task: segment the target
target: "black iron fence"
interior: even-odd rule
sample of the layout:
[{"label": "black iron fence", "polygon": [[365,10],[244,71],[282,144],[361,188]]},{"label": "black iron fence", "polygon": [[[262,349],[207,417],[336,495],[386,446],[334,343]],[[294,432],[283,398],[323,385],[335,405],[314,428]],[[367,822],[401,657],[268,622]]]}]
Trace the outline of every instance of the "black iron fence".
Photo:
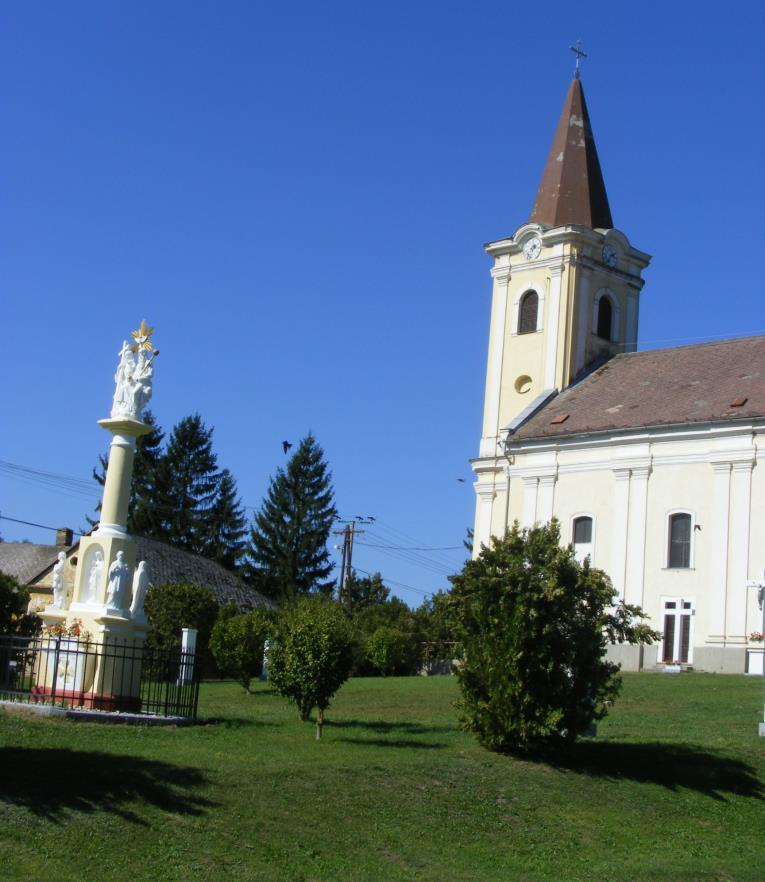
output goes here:
[{"label": "black iron fence", "polygon": [[108,638],[102,643],[75,638],[38,636],[34,637],[0,636],[0,698],[29,703],[50,704],[79,709],[124,712],[172,717],[196,718],[199,687],[198,665],[193,653],[147,648],[144,643]]}]

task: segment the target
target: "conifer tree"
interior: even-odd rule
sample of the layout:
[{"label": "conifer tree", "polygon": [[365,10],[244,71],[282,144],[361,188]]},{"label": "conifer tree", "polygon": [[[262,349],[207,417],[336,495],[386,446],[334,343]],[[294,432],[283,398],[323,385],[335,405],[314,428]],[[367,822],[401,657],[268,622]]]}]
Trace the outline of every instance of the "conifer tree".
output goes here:
[{"label": "conifer tree", "polygon": [[245,538],[248,532],[245,515],[237,495],[236,482],[228,469],[223,469],[220,474],[215,498],[206,519],[206,546],[203,555],[219,562],[228,569],[235,570],[239,565],[246,545]]},{"label": "conifer tree", "polygon": [[212,446],[213,430],[206,427],[198,413],[181,420],[174,428],[156,471],[155,492],[155,510],[158,522],[153,537],[196,554],[204,554],[208,546],[207,523],[215,501],[220,477],[217,467],[217,459]]},{"label": "conifer tree", "polygon": [[326,581],[333,567],[326,545],[336,515],[330,474],[321,448],[310,432],[302,441],[284,470],[278,469],[260,509],[255,515],[251,534],[245,573],[259,591],[280,602],[314,592],[331,593],[334,583]]}]

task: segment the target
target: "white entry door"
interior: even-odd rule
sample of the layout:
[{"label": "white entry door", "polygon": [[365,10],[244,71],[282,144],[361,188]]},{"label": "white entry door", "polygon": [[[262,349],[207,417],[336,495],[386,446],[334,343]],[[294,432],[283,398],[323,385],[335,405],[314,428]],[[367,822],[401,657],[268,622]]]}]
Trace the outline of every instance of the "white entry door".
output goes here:
[{"label": "white entry door", "polygon": [[684,664],[691,664],[693,659],[693,625],[695,613],[695,598],[665,597],[663,601],[663,636],[660,659],[665,664],[679,663]]}]

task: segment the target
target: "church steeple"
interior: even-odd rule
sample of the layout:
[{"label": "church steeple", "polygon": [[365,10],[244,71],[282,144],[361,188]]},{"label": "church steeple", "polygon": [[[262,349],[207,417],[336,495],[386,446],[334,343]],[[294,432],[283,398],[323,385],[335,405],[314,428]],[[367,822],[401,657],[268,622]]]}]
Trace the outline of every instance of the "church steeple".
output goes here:
[{"label": "church steeple", "polygon": [[591,228],[612,228],[613,224],[607,195],[591,127],[581,81],[575,77],[569,88],[531,214],[530,222],[553,227],[574,224]]}]

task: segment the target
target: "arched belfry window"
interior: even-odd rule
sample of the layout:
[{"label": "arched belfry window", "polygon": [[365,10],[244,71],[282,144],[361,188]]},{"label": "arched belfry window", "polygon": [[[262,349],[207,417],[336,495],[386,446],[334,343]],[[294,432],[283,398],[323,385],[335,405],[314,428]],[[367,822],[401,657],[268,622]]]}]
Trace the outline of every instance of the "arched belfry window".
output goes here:
[{"label": "arched belfry window", "polygon": [[597,326],[597,336],[603,339],[611,341],[612,335],[612,305],[609,296],[602,296],[599,301],[598,305]]},{"label": "arched belfry window", "polygon": [[537,293],[534,290],[525,292],[521,300],[519,309],[518,334],[523,334],[536,332],[537,324],[539,300]]}]

